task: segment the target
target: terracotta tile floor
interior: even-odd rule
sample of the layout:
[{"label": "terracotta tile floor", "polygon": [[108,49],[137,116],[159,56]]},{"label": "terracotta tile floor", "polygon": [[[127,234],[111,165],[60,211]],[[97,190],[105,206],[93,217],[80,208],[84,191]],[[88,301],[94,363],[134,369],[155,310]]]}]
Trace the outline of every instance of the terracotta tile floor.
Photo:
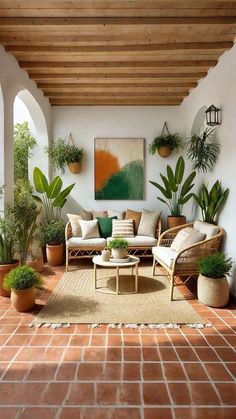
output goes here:
[{"label": "terracotta tile floor", "polygon": [[[198,330],[189,328],[158,330],[142,329],[111,329],[104,325],[96,329],[91,329],[84,325],[75,325],[68,328],[53,329],[42,327],[38,329],[28,327],[36,313],[22,314],[17,313],[11,308],[10,299],[0,298],[0,419],[20,418],[39,419],[58,418],[108,419],[117,418],[141,419],[196,418],[236,418],[236,390],[235,386],[236,366],[236,306],[233,301],[226,309],[212,309],[202,305],[195,298],[188,300],[205,320],[212,323],[212,327]],[[65,268],[61,267],[53,271],[49,267],[45,269],[45,289],[38,294],[38,309],[44,304]],[[195,292],[193,284],[192,288],[181,287],[186,298]]]}]

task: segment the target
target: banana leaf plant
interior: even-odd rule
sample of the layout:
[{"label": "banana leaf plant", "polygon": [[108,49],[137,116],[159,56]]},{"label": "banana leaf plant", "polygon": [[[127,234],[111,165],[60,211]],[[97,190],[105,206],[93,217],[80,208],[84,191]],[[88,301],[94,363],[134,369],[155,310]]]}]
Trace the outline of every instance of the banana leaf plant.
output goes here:
[{"label": "banana leaf plant", "polygon": [[47,223],[60,218],[61,211],[67,200],[66,199],[75,185],[75,183],[71,184],[66,188],[62,190],[62,179],[57,175],[50,183],[40,169],[36,166],[33,173],[34,184],[35,190],[42,196],[34,195],[35,199],[43,204],[45,211],[46,219]]},{"label": "banana leaf plant", "polygon": [[174,170],[167,164],[167,172],[166,176],[160,174],[163,184],[163,186],[160,184],[153,181],[149,181],[152,185],[156,187],[161,192],[165,199],[158,196],[157,199],[168,206],[171,215],[177,217],[182,215],[182,209],[185,204],[195,195],[190,192],[194,186],[193,181],[197,173],[194,170],[184,181],[185,163],[182,155],[178,160],[176,166]]},{"label": "banana leaf plant", "polygon": [[205,184],[202,185],[197,196],[194,193],[194,198],[200,208],[202,213],[202,217],[203,221],[210,223],[215,223],[218,214],[224,205],[227,199],[229,194],[229,189],[222,190],[221,184],[218,179],[214,184],[210,190],[208,190]]}]

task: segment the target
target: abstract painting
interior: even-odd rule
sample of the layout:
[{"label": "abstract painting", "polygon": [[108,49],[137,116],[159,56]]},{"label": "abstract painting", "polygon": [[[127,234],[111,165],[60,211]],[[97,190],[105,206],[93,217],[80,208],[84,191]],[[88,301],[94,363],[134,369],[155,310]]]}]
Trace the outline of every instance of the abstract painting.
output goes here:
[{"label": "abstract painting", "polygon": [[110,139],[96,138],[94,145],[95,179],[94,178],[95,188],[95,200],[140,200],[144,199],[144,139],[131,139],[127,138],[117,139],[118,138]]}]

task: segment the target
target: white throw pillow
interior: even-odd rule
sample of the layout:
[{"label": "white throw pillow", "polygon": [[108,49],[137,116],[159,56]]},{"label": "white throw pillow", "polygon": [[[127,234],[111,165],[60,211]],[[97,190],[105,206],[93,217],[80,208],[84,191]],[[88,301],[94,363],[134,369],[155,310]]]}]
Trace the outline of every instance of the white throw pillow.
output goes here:
[{"label": "white throw pillow", "polygon": [[98,226],[98,221],[97,219],[95,220],[88,220],[90,221],[81,220],[80,223],[81,228],[82,232],[82,239],[100,238]]},{"label": "white throw pillow", "polygon": [[157,224],[160,216],[160,212],[155,212],[143,209],[137,233],[138,236],[149,236],[155,238]]},{"label": "white throw pillow", "polygon": [[73,238],[74,237],[81,237],[82,235],[81,227],[80,225],[80,221],[83,220],[83,216],[81,215],[71,214],[67,214],[67,216],[71,225],[72,231]]},{"label": "white throw pillow", "polygon": [[134,237],[134,224],[132,219],[123,220],[119,220],[113,219],[112,224],[112,236],[113,238],[118,237]]},{"label": "white throw pillow", "polygon": [[193,228],[191,227],[186,227],[178,232],[170,247],[171,247],[171,249],[177,252],[179,252],[184,249],[194,244],[198,243],[206,238],[206,234],[201,233]]},{"label": "white throw pillow", "polygon": [[207,239],[209,239],[215,236],[219,231],[219,230],[218,226],[198,220],[197,219],[194,223],[194,229],[195,229],[201,233],[205,234]]},{"label": "white throw pillow", "polygon": [[124,211],[112,210],[108,210],[108,216],[109,218],[112,217],[116,216],[118,220],[123,220],[125,216],[125,212]]}]

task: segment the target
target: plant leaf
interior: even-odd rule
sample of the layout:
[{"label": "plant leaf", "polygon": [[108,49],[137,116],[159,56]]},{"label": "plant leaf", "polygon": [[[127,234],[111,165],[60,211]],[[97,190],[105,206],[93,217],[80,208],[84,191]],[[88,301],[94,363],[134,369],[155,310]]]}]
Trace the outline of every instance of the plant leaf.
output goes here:
[{"label": "plant leaf", "polygon": [[181,156],[178,160],[176,165],[175,174],[175,181],[178,185],[182,183],[185,167],[185,165],[183,157]]},{"label": "plant leaf", "polygon": [[65,200],[67,196],[68,196],[75,185],[75,183],[74,183],[70,185],[62,191],[60,193],[55,199],[52,204],[54,206],[52,207],[57,207],[62,208],[65,203]]},{"label": "plant leaf", "polygon": [[55,199],[57,197],[61,190],[62,186],[62,181],[60,177],[58,176],[53,179],[53,180],[50,184],[48,190],[47,196],[51,199]]},{"label": "plant leaf", "polygon": [[42,172],[38,167],[35,167],[33,174],[34,185],[37,192],[42,194],[43,193],[47,193],[49,185],[48,186],[48,182],[45,176]]}]

